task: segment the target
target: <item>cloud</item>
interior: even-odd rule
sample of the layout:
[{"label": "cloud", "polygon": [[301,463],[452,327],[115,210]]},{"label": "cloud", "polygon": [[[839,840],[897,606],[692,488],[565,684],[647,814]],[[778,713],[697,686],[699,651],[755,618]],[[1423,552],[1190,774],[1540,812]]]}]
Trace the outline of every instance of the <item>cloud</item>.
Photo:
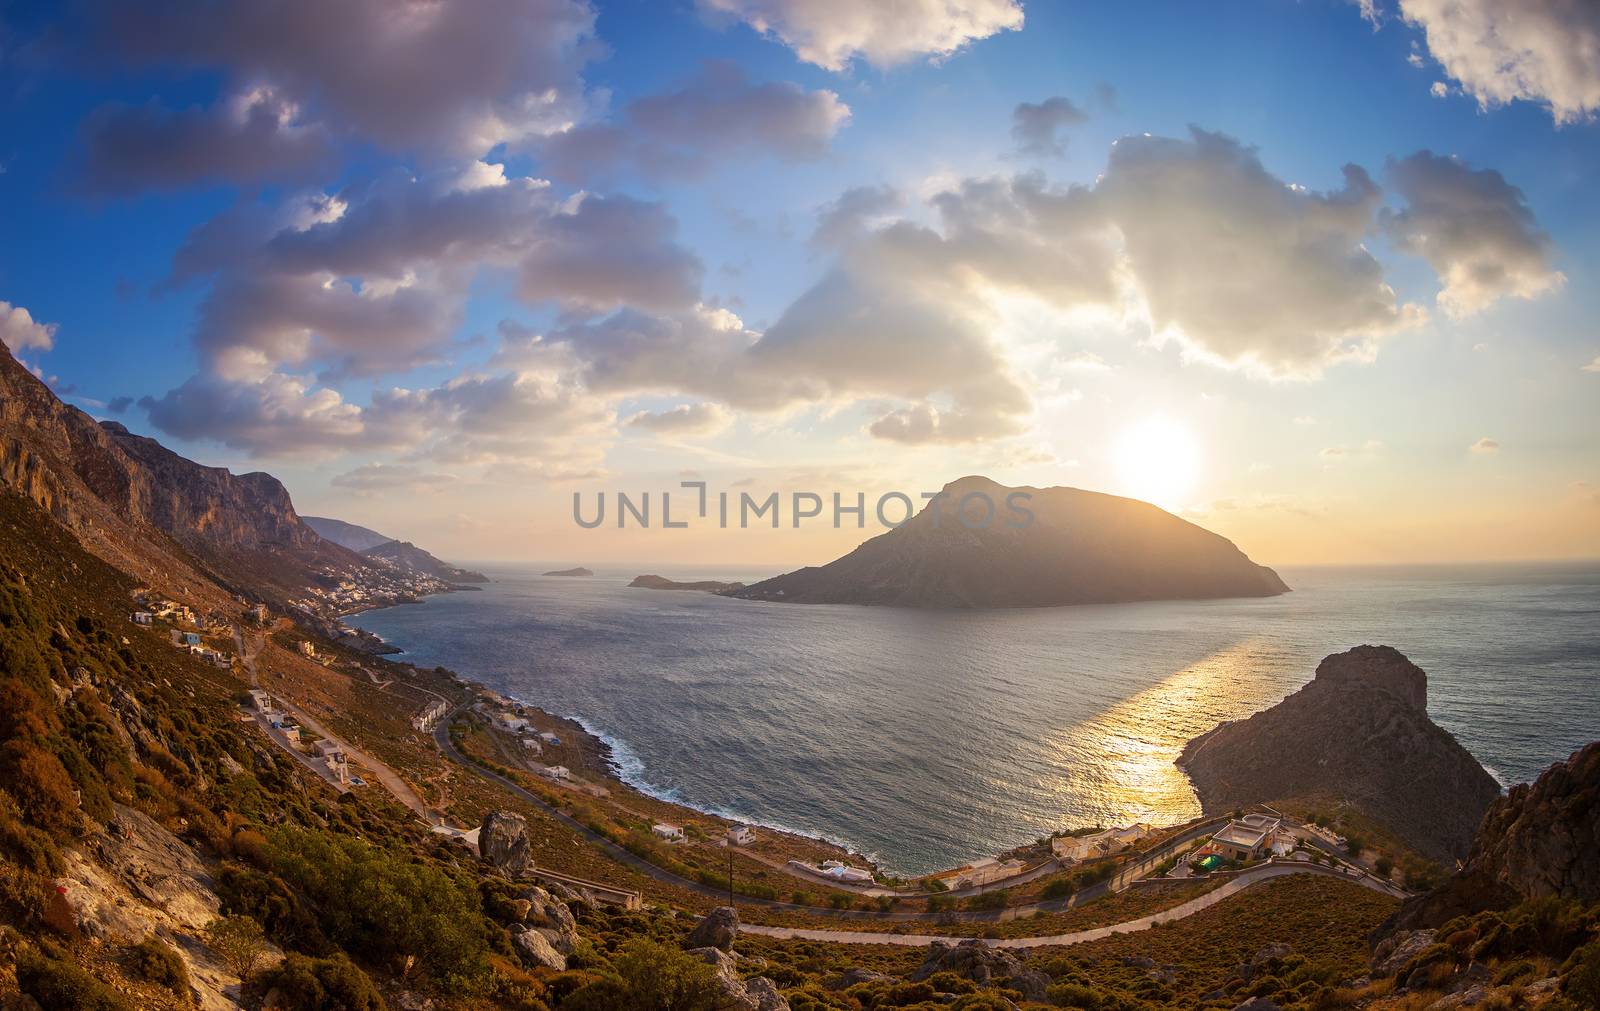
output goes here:
[{"label": "cloud", "polygon": [[134,404],[135,400],[132,396],[118,396],[112,398],[107,404],[107,408],[111,413],[118,414],[123,414]]},{"label": "cloud", "polygon": [[812,245],[827,248],[840,248],[861,237],[869,225],[880,222],[884,217],[902,206],[903,197],[895,188],[885,185],[872,185],[849,188],[837,198],[819,209],[816,226],[811,237]]},{"label": "cloud", "polygon": [[210,276],[212,284],[201,305],[195,338],[208,370],[226,378],[258,377],[279,367],[322,363],[328,375],[374,375],[405,370],[438,359],[461,320],[472,279],[484,268],[500,268],[516,279],[516,291],[530,303],[554,302],[578,314],[609,311],[627,303],[667,312],[695,304],[703,270],[699,260],[676,242],[677,224],[661,205],[620,197],[577,196],[559,201],[541,179],[506,179],[498,167],[478,164],[465,171],[421,176],[398,171],[333,194],[315,194],[277,205],[246,200],[195,231],[174,259],[175,281]]},{"label": "cloud", "polygon": [[1549,236],[1539,229],[1520,189],[1508,183],[1497,170],[1475,170],[1460,159],[1423,150],[1401,160],[1389,159],[1386,173],[1407,205],[1400,212],[1385,210],[1382,215],[1383,228],[1401,250],[1421,256],[1436,270],[1444,286],[1438,297],[1439,305],[1452,317],[1462,317],[1484,309],[1502,296],[1533,298],[1558,288],[1566,278],[1551,266],[1552,245]]},{"label": "cloud", "polygon": [[1474,454],[1487,455],[1498,453],[1501,447],[1499,442],[1490,438],[1485,437],[1479,439],[1469,447],[1469,451]]},{"label": "cloud", "polygon": [[679,405],[664,411],[640,411],[626,420],[625,427],[659,435],[674,437],[701,437],[717,434],[729,427],[734,419],[733,413],[721,405],[712,402]]},{"label": "cloud", "polygon": [[305,378],[273,373],[253,382],[231,382],[199,374],[158,398],[146,396],[138,402],[154,426],[172,436],[189,441],[212,440],[256,456],[314,456],[360,444],[366,434],[360,407],[345,402],[336,390],[314,389]]},{"label": "cloud", "polygon": [[400,464],[387,464],[379,462],[364,465],[331,478],[330,484],[363,497],[402,492],[414,494],[427,494],[440,491],[456,483],[458,479],[448,473],[428,471],[412,465]]},{"label": "cloud", "polygon": [[103,51],[135,65],[172,64],[221,74],[237,91],[262,86],[305,112],[306,120],[391,150],[476,158],[498,144],[522,142],[566,125],[582,108],[582,65],[598,51],[593,43],[594,10],[581,0],[475,0],[469,3],[443,3],[430,0],[347,0],[331,6],[321,0],[182,0],[154,5],[124,0],[99,0],[93,12]]},{"label": "cloud", "polygon": [[835,134],[850,118],[850,110],[832,90],[808,91],[790,82],[753,83],[736,63],[719,60],[706,62],[699,74],[673,91],[641,98],[627,105],[620,122],[579,125],[552,135],[538,149],[554,178],[586,182],[627,168],[651,177],[695,177],[718,165],[763,155],[794,162],[812,161],[825,155]]},{"label": "cloud", "polygon": [[1060,158],[1066,155],[1064,132],[1066,128],[1086,122],[1089,115],[1066,97],[1054,96],[1041,103],[1020,103],[1014,108],[1011,135],[1020,155],[1033,158]]},{"label": "cloud", "polygon": [[858,57],[883,68],[918,58],[948,56],[968,44],[1007,30],[1019,30],[1023,24],[1023,10],[1018,0],[899,0],[893,3],[863,3],[856,0],[699,0],[700,10],[714,18],[732,18],[746,22],[757,31],[778,38],[803,60],[837,72]]},{"label": "cloud", "polygon": [[245,183],[276,181],[305,182],[330,169],[335,162],[331,139],[325,128],[296,123],[297,108],[265,88],[253,90],[213,107],[171,110],[153,101],[142,106],[108,105],[91,112],[82,127],[84,183],[93,191],[125,195],[147,189],[172,189],[203,182],[226,181]]},{"label": "cloud", "polygon": [[1596,356],[1596,358],[1588,364],[1581,367],[1583,372],[1600,373],[1600,356]]},{"label": "cloud", "polygon": [[28,350],[48,351],[52,348],[58,325],[53,323],[46,324],[36,321],[25,307],[0,300],[0,339],[13,352]]},{"label": "cloud", "polygon": [[1116,141],[1096,194],[1124,237],[1126,261],[1157,330],[1172,333],[1204,357],[1274,376],[1310,376],[1341,360],[1371,360],[1382,337],[1418,322],[1422,311],[1398,302],[1378,262],[1362,244],[1380,200],[1379,189],[1359,166],[1346,165],[1342,189],[1322,193],[1284,182],[1266,170],[1255,150],[1228,136],[1193,128],[1187,140],[1137,135]]},{"label": "cloud", "polygon": [[1585,0],[1403,0],[1399,6],[1405,20],[1423,31],[1430,54],[1459,85],[1486,109],[1520,100],[1545,105],[1557,125],[1592,118],[1600,103],[1600,6]]},{"label": "cloud", "polygon": [[1319,456],[1327,464],[1370,459],[1380,455],[1385,447],[1381,440],[1372,439],[1363,443],[1331,446],[1321,450]]}]

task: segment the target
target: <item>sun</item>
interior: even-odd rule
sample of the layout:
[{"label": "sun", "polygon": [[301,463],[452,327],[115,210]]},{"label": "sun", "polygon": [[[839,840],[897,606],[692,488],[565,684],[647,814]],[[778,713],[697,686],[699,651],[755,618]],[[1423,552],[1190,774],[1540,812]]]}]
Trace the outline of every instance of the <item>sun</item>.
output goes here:
[{"label": "sun", "polygon": [[1120,480],[1119,489],[1123,494],[1155,504],[1169,510],[1176,510],[1187,504],[1200,473],[1201,457],[1199,445],[1190,430],[1181,423],[1165,417],[1151,417],[1127,428],[1117,440],[1114,458]]}]

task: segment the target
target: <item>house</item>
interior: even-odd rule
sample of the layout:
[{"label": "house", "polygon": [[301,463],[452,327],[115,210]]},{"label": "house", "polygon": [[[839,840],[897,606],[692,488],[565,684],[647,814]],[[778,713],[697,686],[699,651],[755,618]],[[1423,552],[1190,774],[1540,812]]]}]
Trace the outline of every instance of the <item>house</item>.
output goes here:
[{"label": "house", "polygon": [[266,624],[270,618],[270,611],[268,607],[265,603],[259,603],[248,609],[247,614],[257,622],[261,624]]},{"label": "house", "polygon": [[131,621],[136,624],[147,626],[151,625],[153,621],[153,616],[149,611],[134,611],[131,616]]},{"label": "house", "polygon": [[733,846],[748,846],[755,842],[755,833],[749,826],[741,825],[731,826],[727,831],[727,843]]},{"label": "house", "polygon": [[268,692],[258,689],[253,689],[249,693],[255,708],[263,714],[271,714],[275,709],[274,701]]},{"label": "house", "polygon": [[1091,834],[1055,837],[1051,841],[1052,854],[1065,863],[1081,862],[1113,855],[1132,846],[1152,832],[1152,826],[1141,822],[1132,826],[1106,829]]},{"label": "house", "polygon": [[837,860],[828,860],[821,865],[821,871],[823,875],[847,883],[869,883],[873,880],[871,872],[865,869],[854,867]]},{"label": "house", "polygon": [[983,886],[1015,876],[1023,871],[1025,866],[1021,860],[1013,859],[1002,861],[994,857],[987,857],[972,863],[947,876],[953,878],[951,888],[967,888]]},{"label": "house", "polygon": [[298,652],[303,656],[310,658],[316,658],[316,649],[313,643],[309,641],[299,641],[297,648]]},{"label": "house", "polygon": [[535,756],[542,755],[543,748],[537,739],[532,737],[525,737],[521,739],[521,745]]},{"label": "house", "polygon": [[298,746],[301,742],[301,729],[299,725],[291,720],[286,720],[274,725],[291,745]]},{"label": "house", "polygon": [[556,781],[564,781],[570,779],[570,772],[568,768],[564,766],[546,766],[537,770],[539,774]]},{"label": "house", "polygon": [[658,823],[652,826],[652,831],[655,836],[668,842],[681,842],[684,838],[683,829],[679,826],[668,823]]},{"label": "house", "polygon": [[201,645],[202,643],[199,633],[193,632],[183,632],[183,644],[192,647]]},{"label": "house", "polygon": [[551,732],[543,732],[539,734],[539,738],[546,746],[557,747],[561,746],[561,739],[555,734]]},{"label": "house", "polygon": [[1212,837],[1211,843],[1222,855],[1235,860],[1248,860],[1261,859],[1269,854],[1274,837],[1281,827],[1281,819],[1262,814],[1252,814],[1231,821]]},{"label": "house", "polygon": [[339,743],[329,739],[320,739],[315,743],[313,750],[315,755],[325,760],[331,768],[335,765],[342,765],[346,763],[346,755]]},{"label": "house", "polygon": [[412,722],[414,729],[425,732],[431,730],[444,715],[447,710],[447,704],[441,699],[432,704],[413,717]]},{"label": "house", "polygon": [[501,730],[510,733],[521,733],[528,729],[529,725],[527,720],[508,712],[502,712],[496,715],[496,722]]}]

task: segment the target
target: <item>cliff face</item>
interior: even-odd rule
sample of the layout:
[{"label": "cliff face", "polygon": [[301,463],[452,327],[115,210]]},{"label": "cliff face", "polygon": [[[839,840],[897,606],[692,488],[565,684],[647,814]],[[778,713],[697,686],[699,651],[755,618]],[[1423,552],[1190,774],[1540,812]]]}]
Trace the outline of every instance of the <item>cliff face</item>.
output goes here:
[{"label": "cliff face", "polygon": [[1380,932],[1436,927],[1456,916],[1507,907],[1525,899],[1554,896],[1589,902],[1600,901],[1600,744],[1598,740],[1549,768],[1532,784],[1518,784],[1491,805],[1477,831],[1470,854],[1461,869],[1435,891],[1409,900]]},{"label": "cliff face", "polygon": [[1379,820],[1424,854],[1446,862],[1466,855],[1482,814],[1501,793],[1498,784],[1454,738],[1427,718],[1425,673],[1399,652],[1387,646],[1363,646],[1324,658],[1311,682],[1275,706],[1244,720],[1225,724],[1189,742],[1178,761],[1193,782],[1206,814],[1246,805],[1321,794],[1340,796]]},{"label": "cliff face", "polygon": [[[1255,564],[1228,540],[1142,501],[1070,488],[1008,488],[982,477],[967,477],[945,486],[942,498],[931,502],[905,525],[867,541],[847,555],[821,567],[807,567],[733,592],[740,598],[805,603],[843,603],[922,607],[1024,607],[1153,600],[1272,596],[1289,590],[1272,569]],[[1020,527],[1024,517],[1007,507],[1013,494],[1029,496],[1017,502],[1033,514],[1032,522]],[[993,522],[976,529],[987,510],[985,499],[994,506]],[[961,522],[960,502],[972,495],[966,514],[973,527]]]},{"label": "cliff face", "polygon": [[358,567],[364,564],[356,554],[322,539],[297,517],[287,492],[277,480],[262,472],[235,476],[224,469],[201,466],[113,422],[101,424],[82,411],[65,404],[0,346],[0,482],[40,504],[101,556],[141,577],[203,582],[199,574],[276,599],[301,589],[322,566]]}]

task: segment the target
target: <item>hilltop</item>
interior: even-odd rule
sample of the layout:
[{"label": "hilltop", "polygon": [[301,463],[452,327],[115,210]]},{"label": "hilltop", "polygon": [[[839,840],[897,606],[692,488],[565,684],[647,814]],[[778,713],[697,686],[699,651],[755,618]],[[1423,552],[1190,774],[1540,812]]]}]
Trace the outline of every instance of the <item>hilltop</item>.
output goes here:
[{"label": "hilltop", "polygon": [[688,581],[677,581],[653,574],[644,574],[636,577],[628,584],[630,588],[640,588],[673,591],[694,591],[718,593],[727,593],[741,589],[746,585],[741,582],[729,582],[710,580]]},{"label": "hilltop", "polygon": [[[1158,600],[1272,596],[1290,589],[1271,569],[1254,563],[1228,540],[1143,501],[1072,488],[1005,487],[984,477],[967,477],[944,486],[943,493],[903,525],[869,540],[836,561],[783,574],[729,594],[745,599],[799,603],[840,603],[918,607],[971,608],[1029,607]],[[992,522],[975,529],[986,514],[985,500],[994,507]],[[1009,507],[1014,501],[1032,512],[1031,522]],[[966,499],[967,514],[957,512]]]},{"label": "hilltop", "polygon": [[1446,863],[1466,854],[1483,813],[1500,794],[1500,786],[1454,738],[1427,717],[1427,674],[1396,650],[1386,646],[1361,646],[1323,659],[1312,681],[1278,704],[1243,720],[1226,723],[1188,743],[1177,762],[1189,774],[1206,813],[1224,812],[1240,806],[1330,795],[1367,813],[1426,856]]},{"label": "hilltop", "polygon": [[488,577],[481,573],[452,565],[409,542],[390,537],[368,528],[331,518],[305,516],[303,520],[323,537],[358,553],[366,558],[397,566],[407,571],[426,575],[452,583],[488,583]]}]

